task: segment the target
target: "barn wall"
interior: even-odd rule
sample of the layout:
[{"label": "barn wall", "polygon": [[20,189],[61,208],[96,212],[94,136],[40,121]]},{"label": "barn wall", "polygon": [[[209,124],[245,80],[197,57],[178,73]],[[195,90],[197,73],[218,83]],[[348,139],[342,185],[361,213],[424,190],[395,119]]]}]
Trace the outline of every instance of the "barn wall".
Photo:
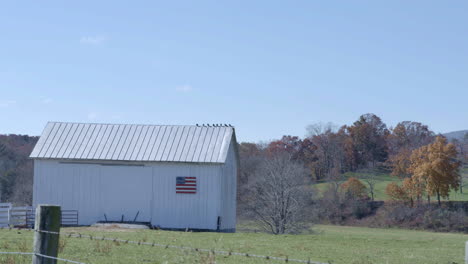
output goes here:
[{"label": "barn wall", "polygon": [[[120,220],[120,215],[125,214],[125,220],[132,220],[135,215],[139,213],[137,221],[151,222],[152,225],[164,228],[182,228],[217,229],[217,219],[221,214],[220,197],[224,196],[220,189],[223,170],[222,165],[210,164],[166,163],[147,163],[142,166],[105,166],[97,164],[74,163],[62,163],[52,160],[35,160],[34,187],[33,203],[36,207],[38,203],[59,204],[65,210],[79,210],[79,225],[89,225],[104,219],[104,213],[109,220]],[[177,176],[197,176],[197,194],[175,194],[175,181]]]},{"label": "barn wall", "polygon": [[33,205],[35,207],[39,204],[52,204],[61,205],[63,210],[79,210],[79,223],[85,225],[91,224],[101,220],[102,216],[100,209],[101,202],[100,191],[100,171],[98,165],[82,164],[60,164],[55,161],[49,161],[35,160],[34,188]]},{"label": "barn wall", "polygon": [[[217,217],[219,216],[220,206],[219,198],[220,194],[220,177],[221,165],[181,164],[160,164],[152,165],[153,171],[153,215],[151,223],[155,226],[177,228],[217,229]],[[197,178],[197,194],[176,194],[175,189],[176,176],[191,176]]]},{"label": "barn wall", "polygon": [[235,141],[231,141],[228,154],[225,163],[222,167],[221,188],[221,193],[220,197],[221,205],[220,215],[221,217],[221,230],[228,232],[235,232],[236,226],[236,217],[237,181],[237,158],[235,153],[234,148]]}]

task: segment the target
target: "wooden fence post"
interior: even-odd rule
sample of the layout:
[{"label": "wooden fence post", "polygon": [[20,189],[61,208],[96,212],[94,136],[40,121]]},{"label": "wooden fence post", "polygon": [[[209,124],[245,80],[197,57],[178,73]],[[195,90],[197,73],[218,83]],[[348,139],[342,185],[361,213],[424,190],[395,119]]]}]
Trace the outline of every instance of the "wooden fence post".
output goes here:
[{"label": "wooden fence post", "polygon": [[[57,257],[58,251],[59,235],[41,232],[37,231],[45,231],[58,232],[60,231],[61,217],[61,210],[60,206],[52,205],[38,205],[36,211],[35,225],[34,246],[34,253],[36,253],[53,257]],[[45,258],[33,254],[32,264],[56,264],[57,260]]]},{"label": "wooden fence post", "polygon": [[466,241],[465,248],[465,264],[468,264],[468,241]]}]

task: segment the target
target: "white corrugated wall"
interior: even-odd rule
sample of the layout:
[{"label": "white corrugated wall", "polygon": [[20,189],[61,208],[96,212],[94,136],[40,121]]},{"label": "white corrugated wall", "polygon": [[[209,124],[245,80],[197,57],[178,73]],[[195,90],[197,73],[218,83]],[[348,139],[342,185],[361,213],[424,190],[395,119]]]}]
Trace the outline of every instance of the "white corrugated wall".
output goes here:
[{"label": "white corrugated wall", "polygon": [[[153,166],[153,215],[151,223],[155,226],[177,228],[217,229],[217,217],[219,216],[220,206],[219,196],[220,194],[220,179],[221,165],[185,164],[159,164]],[[197,178],[197,194],[176,194],[175,189],[176,176],[188,176]]]},{"label": "white corrugated wall", "polygon": [[98,165],[84,164],[61,164],[55,161],[47,161],[35,160],[34,188],[33,205],[35,208],[39,204],[52,204],[61,205],[63,210],[79,210],[79,223],[85,225],[94,223],[100,220],[100,172]]},{"label": "white corrugated wall", "polygon": [[[108,220],[120,220],[120,216],[124,214],[126,220],[132,220],[139,211],[138,221],[150,221],[152,225],[164,228],[175,228],[216,229],[218,215],[222,218],[221,229],[235,229],[235,180],[235,160],[234,153],[231,149],[225,165],[214,164],[180,163],[147,163],[142,166],[105,166],[97,164],[75,163],[62,163],[52,160],[35,160],[34,187],[33,204],[60,204],[64,210],[79,210],[79,225],[88,225],[103,220],[106,213]],[[175,194],[175,182],[177,176],[192,176],[197,177],[197,194]]]}]

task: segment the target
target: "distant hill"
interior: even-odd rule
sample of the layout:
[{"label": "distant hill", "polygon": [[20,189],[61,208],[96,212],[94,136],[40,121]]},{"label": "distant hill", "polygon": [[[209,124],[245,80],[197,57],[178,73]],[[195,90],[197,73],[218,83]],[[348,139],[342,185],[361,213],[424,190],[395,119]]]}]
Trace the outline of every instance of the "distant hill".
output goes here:
[{"label": "distant hill", "polygon": [[25,135],[18,135],[10,134],[8,135],[0,134],[0,202],[12,202],[16,204],[23,205],[31,204],[32,196],[33,170],[33,164],[32,160],[28,158],[32,150],[38,139],[38,137],[33,137]]},{"label": "distant hill", "polygon": [[459,131],[455,131],[442,134],[449,140],[455,139],[462,140],[464,137],[467,132],[468,134],[468,130],[461,130]]}]

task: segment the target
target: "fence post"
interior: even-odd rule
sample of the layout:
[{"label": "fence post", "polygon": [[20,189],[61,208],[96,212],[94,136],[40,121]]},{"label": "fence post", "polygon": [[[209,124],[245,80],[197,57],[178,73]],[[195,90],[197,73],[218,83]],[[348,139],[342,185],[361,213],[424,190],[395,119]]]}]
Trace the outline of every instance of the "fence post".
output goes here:
[{"label": "fence post", "polygon": [[468,241],[466,241],[465,248],[465,264],[468,264]]},{"label": "fence post", "polygon": [[[35,227],[34,244],[34,253],[38,253],[44,255],[55,257],[57,257],[58,251],[59,234],[54,234],[39,232],[37,231],[43,231],[60,232],[61,210],[60,206],[52,205],[38,205],[36,211]],[[56,264],[57,260],[45,258],[35,255],[33,256],[32,264]]]}]

